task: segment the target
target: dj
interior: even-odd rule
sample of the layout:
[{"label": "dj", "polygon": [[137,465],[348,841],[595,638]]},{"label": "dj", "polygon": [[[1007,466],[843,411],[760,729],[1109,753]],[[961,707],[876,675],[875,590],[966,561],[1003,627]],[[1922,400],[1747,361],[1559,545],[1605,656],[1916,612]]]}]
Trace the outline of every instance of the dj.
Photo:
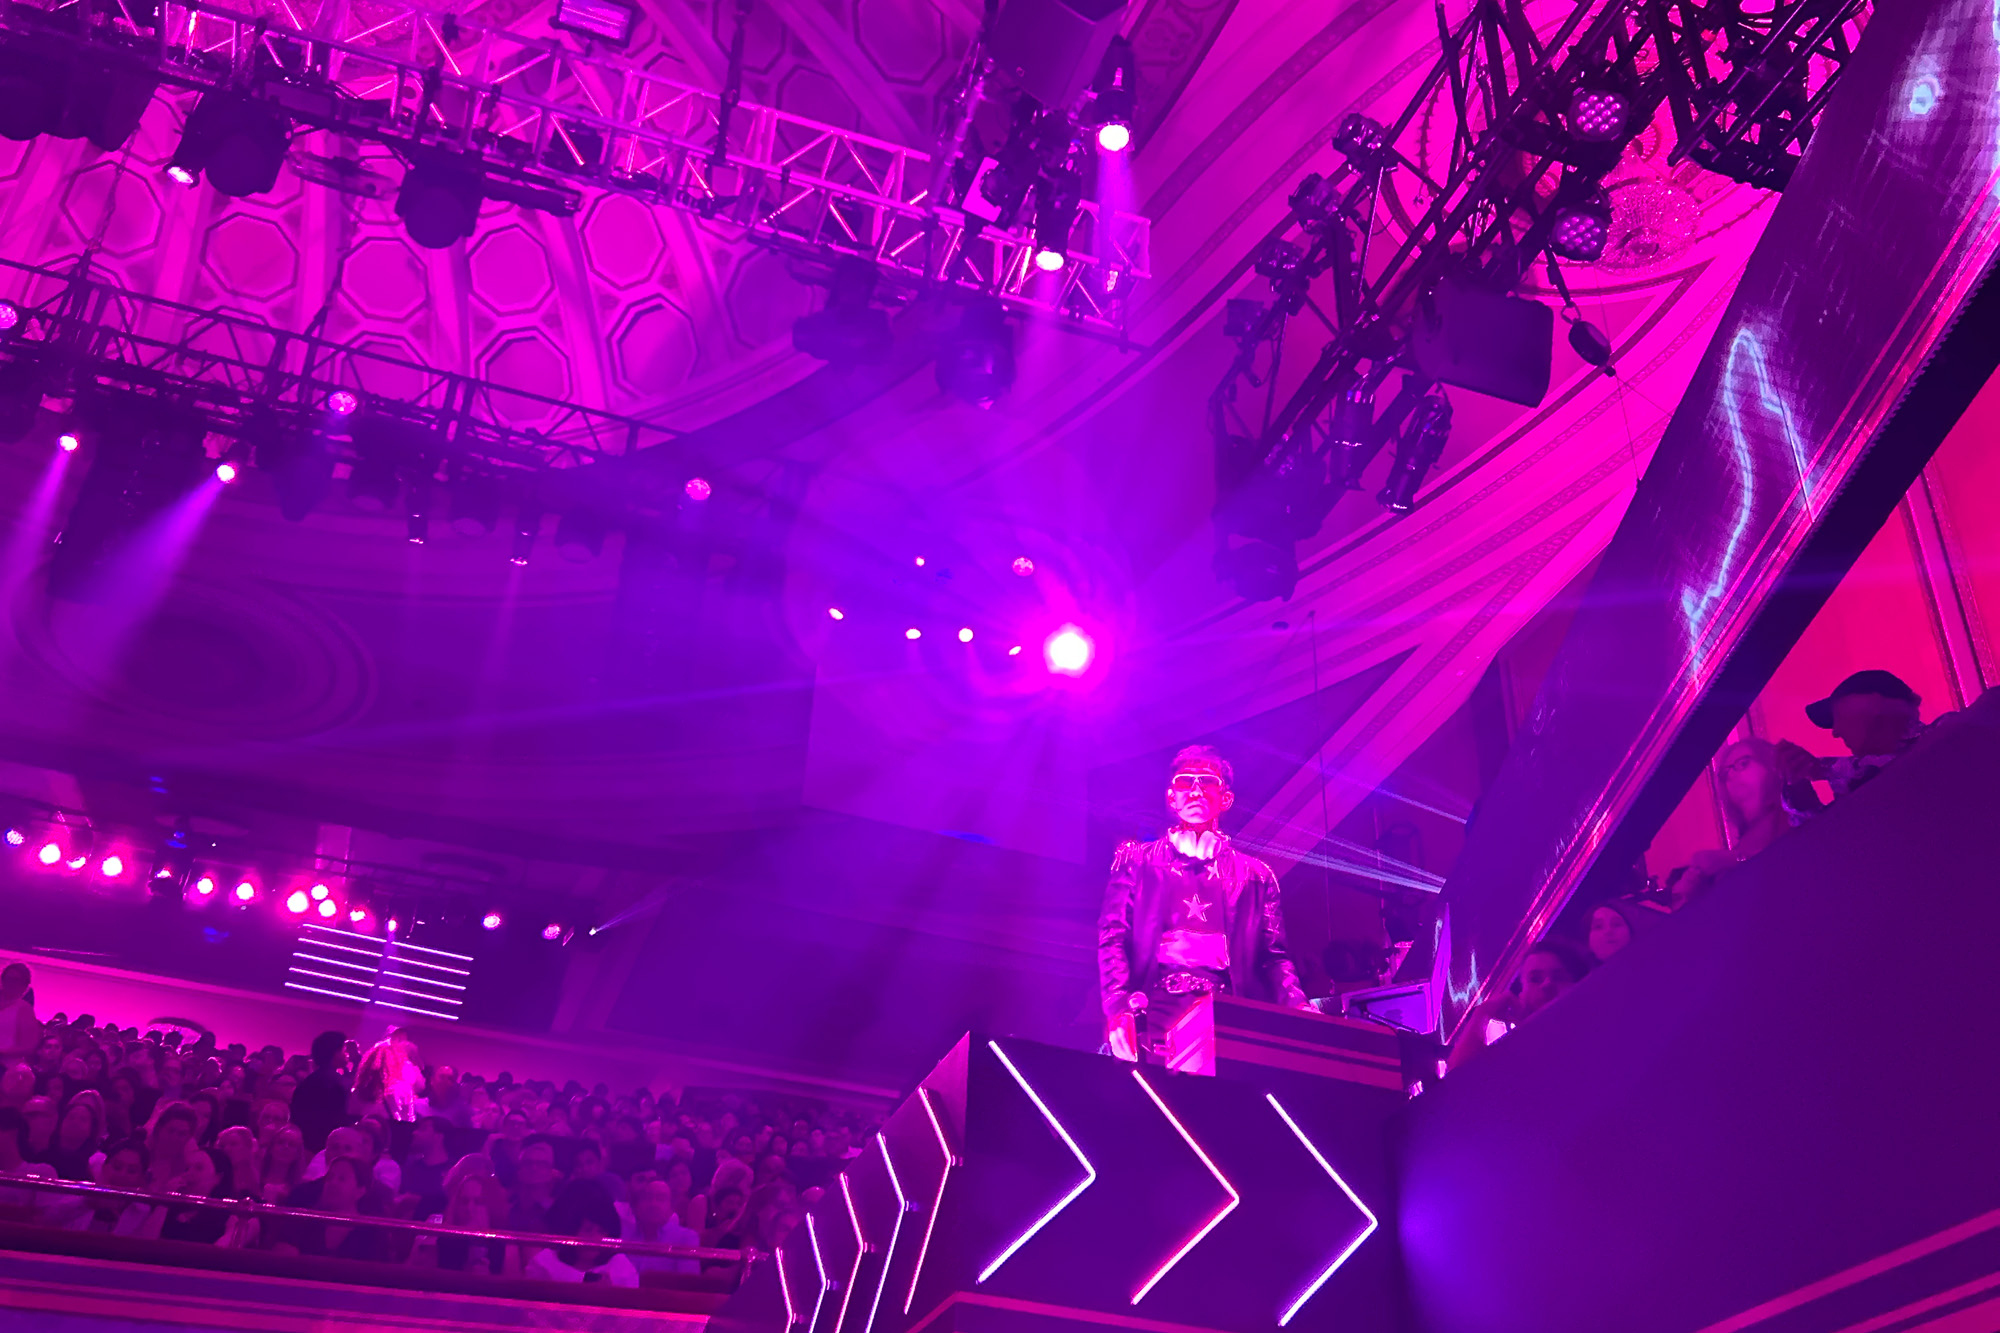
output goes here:
[{"label": "dj", "polygon": [[1098,925],[1100,989],[1110,1051],[1124,1060],[1137,1060],[1143,1052],[1135,1016],[1146,1015],[1145,1055],[1159,1059],[1165,1032],[1202,995],[1218,992],[1309,1009],[1286,949],[1276,876],[1264,862],[1237,851],[1219,828],[1220,816],[1233,805],[1231,765],[1211,746],[1189,746],[1175,755],[1166,803],[1177,821],[1162,838],[1147,843],[1127,842],[1116,853]]}]

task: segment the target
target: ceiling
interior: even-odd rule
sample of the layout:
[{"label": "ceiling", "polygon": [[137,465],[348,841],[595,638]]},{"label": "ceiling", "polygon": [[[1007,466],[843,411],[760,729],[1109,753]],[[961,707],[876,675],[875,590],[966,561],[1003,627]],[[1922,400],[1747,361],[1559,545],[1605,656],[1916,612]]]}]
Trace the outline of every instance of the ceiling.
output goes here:
[{"label": "ceiling", "polygon": [[[324,305],[328,335],[694,432],[717,475],[788,492],[782,587],[672,576],[612,539],[596,561],[507,563],[505,536],[402,541],[402,522],[333,502],[298,525],[282,520],[256,472],[216,504],[145,625],[109,637],[99,607],[47,600],[32,577],[12,585],[0,700],[0,750],[21,763],[119,778],[171,770],[221,802],[551,863],[639,868],[715,837],[796,824],[802,808],[966,840],[1086,868],[1092,771],[1256,718],[1350,677],[1380,682],[1270,784],[1243,828],[1283,865],[1310,848],[1461,704],[1499,647],[1592,560],[1609,536],[1762,227],[1770,196],[1668,163],[1659,133],[1642,135],[1614,180],[1620,238],[1606,262],[1570,270],[1582,315],[1614,335],[1618,375],[1595,374],[1558,341],[1555,385],[1533,411],[1460,393],[1454,434],[1414,513],[1398,519],[1357,491],[1300,554],[1305,577],[1288,603],[1240,603],[1210,573],[1212,464],[1202,405],[1234,350],[1220,330],[1223,300],[1267,291],[1248,264],[1301,175],[1332,168],[1331,127],[1350,109],[1391,120],[1438,49],[1431,7],[1372,0],[1138,0],[1128,23],[1145,77],[1132,195],[1151,223],[1152,279],[1135,292],[1125,344],[1029,322],[1021,328],[1018,384],[986,412],[941,394],[920,355],[846,377],[791,350],[790,323],[818,300],[781,259],[690,215],[606,194],[567,220],[489,202],[474,240],[438,253],[410,246],[388,203],[357,200],[284,176],[271,196],[237,201],[165,181],[181,109],[161,97],[125,154],[52,140],[0,145],[0,253],[59,267],[89,249],[99,272],[138,290],[303,328]],[[915,145],[979,15],[970,0],[762,0],[751,11],[745,98]],[[648,0],[633,58],[718,87],[733,6]],[[1043,635],[1073,621],[1101,645],[1098,666],[1080,683],[1048,676],[1037,659]],[[25,445],[0,455],[0,504],[27,506],[49,462]],[[467,17],[539,32],[550,5],[486,0]],[[1442,151],[1447,119],[1433,103],[1405,146],[1423,167]],[[1321,339],[1295,321],[1278,393],[1310,363]],[[1379,238],[1387,248],[1421,200],[1405,172]],[[1530,4],[1540,24],[1569,6]]]}]

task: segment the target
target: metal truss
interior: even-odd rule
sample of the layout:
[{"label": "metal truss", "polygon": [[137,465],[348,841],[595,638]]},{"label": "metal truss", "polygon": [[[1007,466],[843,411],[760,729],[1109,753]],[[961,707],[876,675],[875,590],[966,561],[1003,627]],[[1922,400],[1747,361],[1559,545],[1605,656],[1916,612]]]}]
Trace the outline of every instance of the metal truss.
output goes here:
[{"label": "metal truss", "polygon": [[[65,273],[0,258],[0,295],[17,305],[21,318],[0,348],[0,360],[32,391],[62,400],[99,390],[158,396],[200,416],[212,432],[249,444],[276,422],[320,429],[328,423],[328,396],[343,389],[437,431],[449,454],[502,472],[535,473],[567,468],[672,442],[678,431],[347,346],[325,338],[278,329],[263,322],[135,293],[76,272]],[[532,430],[511,423],[535,420]]]},{"label": "metal truss", "polygon": [[[1520,0],[1477,0],[1456,29],[1439,20],[1440,55],[1394,123],[1384,126],[1355,114],[1342,123],[1333,143],[1345,160],[1329,177],[1308,176],[1293,195],[1287,226],[1254,257],[1274,299],[1232,301],[1227,328],[1240,349],[1209,403],[1217,469],[1218,572],[1252,598],[1289,596],[1298,576],[1293,544],[1312,535],[1385,444],[1398,440],[1398,467],[1429,468],[1449,424],[1449,407],[1416,364],[1409,339],[1420,310],[1445,282],[1506,294],[1543,261],[1558,292],[1568,291],[1550,241],[1565,211],[1608,208],[1601,186],[1628,143],[1667,107],[1680,133],[1674,155],[1750,184],[1781,187],[1851,45],[1866,0],[1781,0],[1772,11],[1747,20],[1729,0],[1579,0],[1548,35],[1537,35]],[[1309,306],[1333,333],[1295,390],[1281,402],[1274,396],[1287,324]],[[1588,140],[1570,131],[1571,97],[1581,89],[1614,91],[1629,107],[1620,132]],[[1395,173],[1404,173],[1421,201],[1398,244],[1371,255],[1371,239],[1383,233],[1384,192]],[[1443,104],[1451,134],[1439,180],[1419,170],[1415,127],[1428,107]],[[1410,372],[1393,401],[1377,415],[1374,393],[1397,369]],[[1265,389],[1259,421],[1246,416],[1244,389]],[[1329,314],[1311,295],[1322,278],[1330,279]]]},{"label": "metal truss", "polygon": [[1013,307],[1050,314],[1099,333],[1121,333],[1131,280],[1150,277],[1148,220],[1123,211],[1104,218],[1089,200],[1079,208],[1066,267],[1054,275],[1035,269],[1030,236],[989,226],[933,201],[930,154],[695,86],[671,74],[552,37],[523,36],[408,4],[357,6],[330,0],[319,13],[305,13],[290,0],[265,0],[254,14],[202,0],[42,0],[43,8],[16,2],[3,18],[7,28],[56,35],[146,62],[161,80],[189,89],[242,88],[281,107],[293,121],[349,139],[383,143],[402,153],[446,148],[478,158],[491,196],[564,215],[579,209],[584,189],[613,190],[686,211],[807,257],[865,256],[906,287],[941,282],[992,295]]}]

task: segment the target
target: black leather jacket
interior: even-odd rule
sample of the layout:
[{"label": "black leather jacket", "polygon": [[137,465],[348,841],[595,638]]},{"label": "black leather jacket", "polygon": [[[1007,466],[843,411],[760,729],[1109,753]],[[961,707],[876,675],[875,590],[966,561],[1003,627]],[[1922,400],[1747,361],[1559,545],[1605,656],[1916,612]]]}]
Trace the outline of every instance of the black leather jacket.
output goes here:
[{"label": "black leather jacket", "polygon": [[1238,851],[1224,838],[1212,865],[1181,854],[1166,836],[1151,842],[1122,844],[1115,856],[1099,921],[1098,948],[1101,1001],[1107,1018],[1126,1012],[1129,994],[1148,990],[1157,977],[1156,950],[1167,921],[1169,894],[1196,885],[1222,888],[1231,992],[1245,998],[1299,1006],[1306,1002],[1286,946],[1276,876],[1264,862]]}]

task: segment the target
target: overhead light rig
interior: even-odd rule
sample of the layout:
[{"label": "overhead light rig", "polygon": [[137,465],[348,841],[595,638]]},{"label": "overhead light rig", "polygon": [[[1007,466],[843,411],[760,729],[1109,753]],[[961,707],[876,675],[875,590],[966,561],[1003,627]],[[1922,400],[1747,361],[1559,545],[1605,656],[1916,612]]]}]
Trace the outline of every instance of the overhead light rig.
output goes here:
[{"label": "overhead light rig", "polygon": [[[1093,201],[1078,202],[1065,271],[1053,276],[1035,267],[1037,239],[1030,231],[969,224],[961,211],[936,207],[929,154],[677,81],[587,44],[581,53],[555,38],[521,36],[411,5],[333,7],[334,31],[309,31],[280,16],[241,14],[204,0],[126,6],[114,0],[44,0],[0,9],[0,43],[13,57],[56,51],[62,58],[40,61],[54,81],[81,69],[115,69],[146,96],[160,83],[198,94],[191,138],[168,171],[187,184],[206,176],[228,192],[254,193],[274,164],[274,128],[322,130],[339,141],[385,145],[407,164],[397,208],[421,244],[448,244],[468,228],[482,199],[498,199],[558,215],[576,213],[587,189],[617,191],[737,229],[747,238],[829,266],[842,254],[867,258],[904,289],[942,282],[1103,335],[1120,334],[1129,280],[1150,276],[1147,219],[1122,211],[1101,219]],[[387,185],[356,158],[292,149],[294,166],[311,180],[373,197]],[[0,133],[66,132],[73,127],[5,122]],[[97,142],[136,126],[137,115],[90,133]]]},{"label": "overhead light rig", "polygon": [[[1330,176],[1308,175],[1295,190],[1284,229],[1266,241],[1252,261],[1274,298],[1229,301],[1224,328],[1239,350],[1209,403],[1217,472],[1217,575],[1249,600],[1289,597],[1297,584],[1296,542],[1311,537],[1386,445],[1394,441],[1396,460],[1378,499],[1394,512],[1410,512],[1427,471],[1441,454],[1451,419],[1445,384],[1534,406],[1550,381],[1554,311],[1514,294],[1538,264],[1564,300],[1572,347],[1610,374],[1611,344],[1575,312],[1560,265],[1600,259],[1614,222],[1605,183],[1630,143],[1667,107],[1680,135],[1670,160],[1688,159],[1743,183],[1781,189],[1851,48],[1866,0],[1781,0],[1757,16],[1726,0],[1580,0],[1547,37],[1537,36],[1519,0],[1478,0],[1454,29],[1439,15],[1440,55],[1391,125],[1354,113],[1341,121],[1332,143],[1344,160]],[[1333,332],[1295,390],[1280,402],[1275,390],[1287,323],[1310,306]],[[1443,102],[1451,139],[1439,180],[1411,161],[1412,126],[1433,102]],[[1381,242],[1384,187],[1393,173],[1405,173],[1426,205],[1394,245]],[[1265,390],[1256,421],[1245,415],[1244,388]],[[1404,379],[1380,411],[1376,395],[1398,371]],[[1329,312],[1311,297],[1319,280],[1328,296]]]}]

